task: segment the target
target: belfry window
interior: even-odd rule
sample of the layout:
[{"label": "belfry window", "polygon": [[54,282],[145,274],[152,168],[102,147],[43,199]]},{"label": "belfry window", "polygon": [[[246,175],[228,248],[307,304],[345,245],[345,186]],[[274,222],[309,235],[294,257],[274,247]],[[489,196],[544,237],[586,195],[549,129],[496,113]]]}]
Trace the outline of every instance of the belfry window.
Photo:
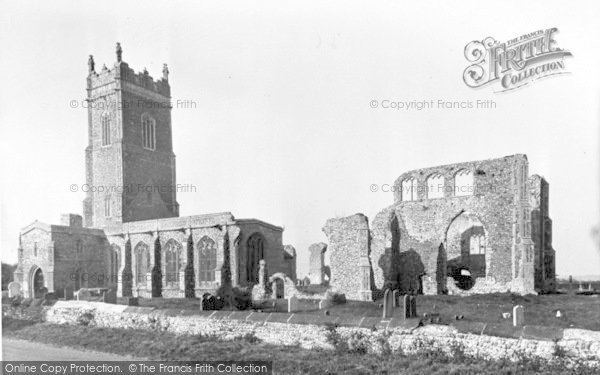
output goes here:
[{"label": "belfry window", "polygon": [[102,146],[105,146],[110,145],[111,141],[111,137],[110,130],[111,125],[110,114],[108,113],[104,113],[101,118],[102,134]]},{"label": "belfry window", "polygon": [[143,147],[150,150],[155,150],[156,147],[155,130],[156,121],[146,113],[142,115],[142,133]]},{"label": "belfry window", "polygon": [[474,191],[473,177],[473,173],[469,170],[465,169],[461,169],[455,174],[455,178],[454,195],[457,196],[465,196],[472,195]]}]

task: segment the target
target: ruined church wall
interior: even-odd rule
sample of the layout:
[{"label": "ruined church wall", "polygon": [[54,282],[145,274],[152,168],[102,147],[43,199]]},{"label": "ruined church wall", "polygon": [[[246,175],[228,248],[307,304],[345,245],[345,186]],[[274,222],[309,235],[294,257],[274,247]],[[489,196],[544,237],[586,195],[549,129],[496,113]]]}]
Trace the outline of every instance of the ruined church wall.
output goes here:
[{"label": "ruined church wall", "polygon": [[[486,253],[487,275],[500,283],[510,283],[512,279],[514,230],[513,225],[516,219],[515,210],[520,208],[516,198],[519,187],[515,172],[519,166],[528,162],[523,154],[496,159],[455,164],[412,171],[404,174],[396,181],[395,204],[383,210],[380,216],[388,218],[395,214],[399,222],[400,273],[401,288],[415,288],[415,278],[404,278],[409,273],[417,274],[421,268],[425,275],[423,279],[423,292],[427,294],[439,293],[445,286],[439,285],[446,273],[446,262],[449,257],[457,255],[455,249],[444,249],[444,253],[439,254],[440,244],[446,245],[448,240],[452,243],[452,239],[447,239],[446,234],[454,219],[464,212],[474,215],[484,226],[487,237],[487,248]],[[455,174],[462,169],[468,169],[473,173],[474,187],[472,196],[455,196],[453,187]],[[434,173],[440,173],[444,178],[444,197],[427,199],[427,178]],[[402,201],[401,182],[408,177],[416,178],[418,186],[416,201]],[[372,263],[376,266],[380,261],[376,258],[385,253],[386,241],[382,240],[385,234],[373,234]],[[381,288],[384,270],[374,269],[376,287]],[[379,231],[387,225],[379,224],[379,228],[373,229]],[[384,224],[387,219],[380,219]]]}]

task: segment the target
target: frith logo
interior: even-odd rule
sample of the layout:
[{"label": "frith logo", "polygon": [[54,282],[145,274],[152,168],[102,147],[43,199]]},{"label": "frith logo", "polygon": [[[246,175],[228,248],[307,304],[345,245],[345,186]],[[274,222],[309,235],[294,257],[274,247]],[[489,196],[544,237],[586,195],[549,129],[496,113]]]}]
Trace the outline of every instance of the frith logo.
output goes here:
[{"label": "frith logo", "polygon": [[497,41],[491,37],[486,38],[481,41],[473,41],[466,45],[464,52],[466,59],[473,64],[466,68],[463,74],[463,79],[466,85],[473,88],[478,88],[490,84],[497,83],[501,87],[495,92],[501,92],[516,89],[539,79],[551,76],[566,74],[564,58],[572,55],[569,51],[559,48],[554,38],[558,30],[556,27],[544,30],[540,30],[515,38],[503,43]]}]

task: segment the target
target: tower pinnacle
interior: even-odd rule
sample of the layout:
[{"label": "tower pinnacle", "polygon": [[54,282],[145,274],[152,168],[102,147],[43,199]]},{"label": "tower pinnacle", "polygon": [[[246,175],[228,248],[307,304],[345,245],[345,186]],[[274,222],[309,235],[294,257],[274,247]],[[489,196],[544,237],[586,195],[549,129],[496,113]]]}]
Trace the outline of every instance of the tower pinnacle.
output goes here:
[{"label": "tower pinnacle", "polygon": [[116,51],[117,61],[119,64],[122,60],[122,50],[121,46],[119,42],[117,42],[116,47]]}]

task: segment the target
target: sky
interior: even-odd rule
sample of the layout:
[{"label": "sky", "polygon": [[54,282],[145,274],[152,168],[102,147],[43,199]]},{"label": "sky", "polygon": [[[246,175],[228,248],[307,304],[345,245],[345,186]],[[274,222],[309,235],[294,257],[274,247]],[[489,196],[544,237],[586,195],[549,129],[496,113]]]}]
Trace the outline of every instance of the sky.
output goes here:
[{"label": "sky", "polygon": [[[306,1],[160,2],[64,1],[27,3],[3,1],[0,17],[0,73],[0,140],[2,176],[0,240],[2,261],[16,263],[19,230],[35,220],[57,224],[61,213],[81,213],[84,192],[70,192],[70,185],[85,183],[84,156],[87,134],[87,110],[70,105],[85,98],[88,55],[93,54],[98,68],[115,64],[115,42],[121,42],[124,60],[137,72],[147,68],[151,76],[160,78],[163,63],[168,63],[173,102],[172,121],[178,183],[196,186],[196,192],[179,193],[180,216],[227,211],[239,218],[257,218],[284,227],[284,242],[297,248],[299,276],[308,273],[308,246],[327,239],[321,229],[328,218],[363,213],[371,219],[383,208],[393,203],[393,193],[380,191],[407,170],[444,164],[499,157],[519,153],[527,154],[531,172],[545,176],[550,185],[550,214],[553,220],[553,243],[559,275],[600,274],[600,256],[590,232],[599,221],[598,128],[600,113],[600,42],[600,3],[593,1],[485,1],[390,1],[370,2]],[[492,87],[468,88],[461,77],[468,64],[463,52],[467,43],[491,36],[503,42],[551,26],[560,29],[554,39],[574,56],[564,60],[570,74],[544,79],[517,90],[497,94]],[[463,108],[407,110],[381,108],[384,102],[420,101],[471,102],[490,100],[496,104],[494,109]],[[177,100],[195,103],[191,108],[177,107]],[[372,100],[382,104],[372,109]]]}]

